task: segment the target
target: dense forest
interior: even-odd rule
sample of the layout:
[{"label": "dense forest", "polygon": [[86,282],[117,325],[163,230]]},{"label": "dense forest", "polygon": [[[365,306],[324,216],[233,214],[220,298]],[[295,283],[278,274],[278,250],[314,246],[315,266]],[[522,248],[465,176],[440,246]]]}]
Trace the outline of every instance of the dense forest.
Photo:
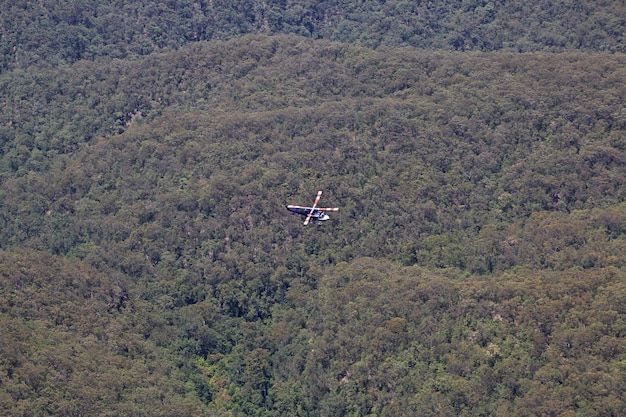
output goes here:
[{"label": "dense forest", "polygon": [[366,0],[354,1],[328,0],[186,0],[148,1],[111,0],[105,2],[96,0],[16,0],[3,2],[3,12],[0,16],[0,70],[108,58],[130,58],[178,48],[186,44],[200,41],[225,40],[249,34],[290,34],[372,47],[383,45],[392,47],[405,46],[443,50],[486,51],[504,50],[521,52],[540,51],[558,52],[580,50],[591,52],[626,52],[626,2],[619,0],[493,0],[441,0],[437,1],[391,0]]},{"label": "dense forest", "polygon": [[[48,2],[7,3],[0,27],[0,230],[0,415],[16,416],[621,416],[626,412],[626,58],[624,52],[626,8],[623,2],[558,1],[532,2],[284,1]],[[317,190],[324,190],[323,203],[341,208],[325,224],[304,226],[283,205],[312,203]]]}]

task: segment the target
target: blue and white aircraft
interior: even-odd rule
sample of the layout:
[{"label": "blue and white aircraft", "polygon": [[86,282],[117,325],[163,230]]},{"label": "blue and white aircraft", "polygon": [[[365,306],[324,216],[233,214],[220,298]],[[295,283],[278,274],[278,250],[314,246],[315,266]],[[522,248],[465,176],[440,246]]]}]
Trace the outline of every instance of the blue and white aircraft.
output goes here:
[{"label": "blue and white aircraft", "polygon": [[326,212],[335,212],[339,210],[339,208],[323,208],[317,207],[323,191],[318,191],[313,207],[308,207],[293,205],[287,205],[286,208],[290,211],[295,214],[299,214],[307,217],[306,218],[303,224],[305,226],[313,219],[314,222],[318,224],[322,222],[331,219]]}]

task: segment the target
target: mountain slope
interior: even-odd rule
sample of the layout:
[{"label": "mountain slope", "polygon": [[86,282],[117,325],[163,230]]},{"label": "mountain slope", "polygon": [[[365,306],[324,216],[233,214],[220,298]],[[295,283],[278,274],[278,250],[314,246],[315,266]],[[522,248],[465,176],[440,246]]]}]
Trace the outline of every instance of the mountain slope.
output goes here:
[{"label": "mountain slope", "polygon": [[[2,323],[0,380],[2,384],[0,407],[3,415],[129,415],[208,415],[208,411],[191,387],[184,385],[184,380],[174,358],[158,349],[141,334],[141,327],[132,321],[132,311],[139,307],[128,296],[125,279],[119,274],[108,276],[80,262],[67,260],[45,253],[21,250],[12,252],[0,252],[0,290],[2,297],[0,307],[0,319]],[[144,319],[148,318],[147,311],[142,312]]]},{"label": "mountain slope", "polygon": [[[218,253],[259,225],[274,237],[254,236],[266,251],[297,234],[297,222],[283,224],[279,205],[288,201],[305,204],[319,187],[327,191],[324,199],[344,205],[334,227],[349,242],[334,256],[341,260],[361,255],[390,257],[435,266],[458,266],[478,273],[520,264],[545,265],[545,259],[532,258],[532,245],[547,245],[536,239],[553,239],[559,236],[526,235],[521,228],[558,218],[587,223],[589,228],[566,233],[589,249],[620,237],[623,232],[614,219],[607,223],[606,209],[619,218],[623,199],[623,138],[626,124],[620,104],[625,101],[623,56],[493,54],[489,55],[434,54],[409,50],[378,51],[292,38],[260,37],[224,44],[196,46],[164,56],[121,66],[121,61],[83,72],[84,76],[69,78],[66,70],[46,72],[44,78],[66,80],[62,92],[26,81],[21,85],[40,93],[12,103],[3,158],[3,246],[24,245],[66,254],[82,243],[131,241],[132,233],[117,234],[117,227],[101,228],[102,217],[120,220],[130,232],[138,225],[161,228],[175,224],[195,241],[172,235],[167,244],[191,249],[211,236],[204,222],[215,220],[222,230],[216,237]],[[24,117],[22,110],[33,108],[40,96],[47,96],[49,105],[40,118]],[[80,143],[81,125],[107,136]],[[101,79],[90,95],[78,93],[87,79]],[[74,153],[64,155],[70,131],[75,133]],[[109,128],[114,114],[120,114],[118,134]],[[75,119],[63,116],[82,109],[91,109]],[[484,242],[479,246],[465,244],[469,239]],[[586,267],[584,255],[574,264]],[[614,229],[597,235],[597,227]]]},{"label": "mountain slope", "polygon": [[[409,48],[367,48],[290,36],[252,36],[227,42],[195,43],[175,51],[138,59],[42,68],[3,74],[0,233],[2,280],[2,320],[8,328],[1,399],[6,414],[32,413],[106,415],[108,407],[174,415],[423,415],[462,414],[507,415],[576,413],[594,415],[624,414],[623,278],[626,219],[624,177],[626,75],[623,54],[545,54],[431,52]],[[323,226],[305,228],[283,208],[283,203],[309,204],[319,188],[324,190],[323,202],[341,209]],[[113,384],[89,383],[94,375]],[[83,409],[77,396],[93,399]]]},{"label": "mountain slope", "polygon": [[46,63],[54,65],[101,58],[129,58],[177,48],[198,41],[231,39],[251,34],[290,34],[374,47],[386,45],[452,50],[507,51],[566,51],[625,52],[626,6],[621,2],[583,0],[574,2],[529,1],[478,1],[456,0],[433,2],[416,2],[404,0],[341,2],[331,0],[288,2],[280,0],[230,1],[199,1],[177,0],[163,2],[115,0],[104,3],[93,0],[33,1],[17,0],[5,5],[0,26],[1,70],[23,68]]}]

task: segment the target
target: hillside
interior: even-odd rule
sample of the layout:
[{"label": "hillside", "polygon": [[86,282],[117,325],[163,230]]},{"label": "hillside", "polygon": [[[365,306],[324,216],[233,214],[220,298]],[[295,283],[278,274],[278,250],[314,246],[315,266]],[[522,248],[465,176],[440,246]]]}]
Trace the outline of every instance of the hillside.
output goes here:
[{"label": "hillside", "polygon": [[[583,256],[592,249],[602,266],[622,235],[624,119],[624,57],[619,55],[553,54],[544,55],[432,53],[407,49],[377,51],[338,44],[307,41],[300,38],[262,37],[186,48],[170,55],[133,62],[113,61],[107,66],[83,66],[13,76],[7,87],[2,168],[5,216],[3,247],[24,245],[65,255],[81,244],[112,241],[113,227],[90,231],[105,218],[115,219],[131,230],[143,224],[174,222],[201,242],[212,239],[206,220],[220,223],[219,252],[227,242],[242,241],[248,230],[279,228],[280,235],[259,239],[267,252],[281,240],[301,234],[296,221],[285,222],[286,214],[275,209],[287,201],[310,200],[316,188],[326,189],[325,201],[341,201],[343,208],[333,227],[345,240],[340,251],[333,250],[336,261],[362,256],[378,256],[438,267],[460,267],[478,273],[509,269],[517,265],[585,268],[596,262]],[[574,254],[558,250],[536,257],[534,248],[563,245],[563,238]],[[548,234],[551,221],[573,226]],[[466,245],[468,239],[484,242],[484,246]],[[238,218],[230,231],[226,219]],[[531,227],[541,228],[545,233],[528,233]]]},{"label": "hillside", "polygon": [[25,69],[33,65],[60,65],[84,60],[123,59],[172,50],[187,44],[202,41],[226,40],[252,34],[289,34],[373,47],[384,45],[392,47],[405,46],[442,50],[507,51],[550,51],[625,52],[626,5],[622,2],[585,0],[567,1],[535,0],[492,1],[476,0],[450,0],[433,2],[400,0],[372,0],[353,2],[331,0],[299,1],[272,0],[236,1],[210,0],[170,0],[165,2],[114,0],[105,2],[94,0],[43,0],[36,2],[18,0],[4,3],[0,19],[0,71],[11,69]]},{"label": "hillside", "polygon": [[[4,415],[159,415],[560,415],[624,415],[624,283],[626,215],[624,176],[626,136],[626,57],[619,54],[562,53],[466,53],[382,47],[375,49],[292,36],[250,36],[227,41],[197,42],[173,51],[131,60],[80,61],[72,65],[6,72],[0,79],[3,105],[0,174],[1,319],[4,323],[0,405]],[[305,228],[283,208],[283,203],[309,204],[318,189],[324,190],[323,202],[341,207],[324,226]]]},{"label": "hillside", "polygon": [[13,253],[0,252],[0,317],[2,332],[0,347],[1,367],[0,409],[3,415],[61,415],[65,416],[84,415],[172,416],[199,415],[206,408],[193,387],[185,384],[185,379],[169,353],[158,350],[142,331],[150,316],[148,310],[143,309],[140,315],[132,312],[141,305],[128,299],[126,278],[118,274],[105,274],[75,260],[69,261],[46,253],[21,250]]}]

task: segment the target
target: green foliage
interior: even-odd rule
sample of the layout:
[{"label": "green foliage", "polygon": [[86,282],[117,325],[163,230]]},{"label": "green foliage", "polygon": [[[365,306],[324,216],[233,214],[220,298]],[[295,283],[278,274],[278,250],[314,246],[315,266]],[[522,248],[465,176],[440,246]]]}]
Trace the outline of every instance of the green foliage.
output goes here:
[{"label": "green foliage", "polygon": [[290,34],[375,47],[382,46],[409,46],[434,49],[487,51],[504,50],[525,52],[574,50],[624,52],[626,9],[623,3],[586,0],[573,2],[529,1],[471,1],[455,0],[432,2],[417,2],[405,0],[376,0],[360,2],[340,2],[329,0],[286,2],[281,0],[259,1],[205,1],[173,0],[165,2],[116,0],[104,3],[94,0],[63,0],[31,2],[19,0],[5,5],[0,23],[2,29],[0,70],[26,68],[32,65],[65,64],[83,60],[124,59],[175,49],[190,43],[209,40],[225,40],[249,34]]},{"label": "green foliage", "polygon": [[[96,257],[91,262],[106,263],[131,275],[150,275],[155,268],[170,273],[201,263],[222,262],[221,268],[254,274],[255,291],[269,291],[266,282],[274,267],[285,264],[279,250],[300,235],[296,222],[283,222],[276,214],[277,204],[310,198],[311,189],[326,189],[326,199],[342,202],[342,216],[335,216],[333,230],[345,239],[340,247],[326,252],[332,236],[324,233],[307,250],[334,262],[361,256],[384,256],[409,264],[460,268],[481,274],[523,265],[561,269],[621,263],[613,258],[622,249],[623,138],[626,127],[620,110],[613,108],[625,98],[622,56],[552,55],[460,55],[408,50],[372,50],[293,38],[261,37],[191,48],[135,62],[116,61],[97,67],[87,63],[12,79],[13,92],[22,84],[35,93],[9,103],[5,148],[2,156],[3,200],[2,246],[23,245],[62,254]],[[242,294],[230,292],[228,303],[237,314],[268,315],[268,306],[242,307]],[[47,97],[49,115],[33,126],[34,114],[21,111],[35,107],[40,97]],[[96,80],[83,93],[69,94],[88,80]],[[35,80],[57,80],[46,85],[64,85],[61,92]],[[68,116],[81,108],[93,108],[76,118]],[[95,137],[86,136],[80,126],[89,126]]]},{"label": "green foliage", "polygon": [[[42,66],[4,72],[0,77],[3,108],[0,137],[0,318],[4,329],[0,367],[0,409],[7,415],[411,415],[624,415],[624,279],[626,216],[624,177],[626,72],[623,54],[461,53],[382,47],[378,50],[293,36],[251,36],[239,39],[182,45],[178,50],[137,59],[79,60],[72,65]],[[287,203],[308,204],[318,189],[324,190],[324,202],[341,207],[327,224],[305,228],[281,206]],[[464,9],[486,24],[494,23],[503,5],[466,4]],[[365,2],[360,6],[377,13],[405,13],[409,4]],[[320,5],[332,20],[342,15],[341,30],[351,34],[354,15]],[[294,6],[281,23],[295,25],[310,15]],[[168,17],[169,5],[149,13]],[[245,32],[245,20],[230,17]],[[69,8],[63,20],[78,19]],[[257,3],[239,8],[249,14]]]},{"label": "green foliage", "polygon": [[2,387],[0,406],[3,415],[146,415],[211,415],[196,394],[193,385],[187,384],[177,365],[177,358],[172,354],[159,351],[152,342],[137,332],[141,328],[128,322],[132,310],[136,308],[128,292],[126,278],[120,274],[106,275],[81,262],[64,260],[49,254],[24,250],[13,252],[0,252],[0,291],[2,295],[0,310],[2,329],[0,376]]},{"label": "green foliage", "polygon": [[[291,327],[292,344],[305,332],[307,348],[284,356],[282,347],[277,347],[281,369],[299,369],[299,373],[275,372],[276,386],[289,386],[298,381],[306,381],[309,411],[313,415],[386,415],[495,414],[520,415],[527,411],[546,414],[577,410],[595,415],[622,413],[626,407],[614,387],[624,387],[623,375],[611,374],[611,369],[621,363],[624,344],[619,342],[623,329],[623,313],[618,313],[624,277],[615,267],[591,272],[521,272],[514,276],[506,274],[479,279],[457,279],[457,273],[434,273],[417,267],[401,268],[380,260],[359,259],[330,268],[320,283],[320,288],[305,306],[308,318],[306,328],[292,327],[292,317],[286,315],[277,327],[284,330]],[[545,401],[549,398],[558,398],[553,404]]]}]

